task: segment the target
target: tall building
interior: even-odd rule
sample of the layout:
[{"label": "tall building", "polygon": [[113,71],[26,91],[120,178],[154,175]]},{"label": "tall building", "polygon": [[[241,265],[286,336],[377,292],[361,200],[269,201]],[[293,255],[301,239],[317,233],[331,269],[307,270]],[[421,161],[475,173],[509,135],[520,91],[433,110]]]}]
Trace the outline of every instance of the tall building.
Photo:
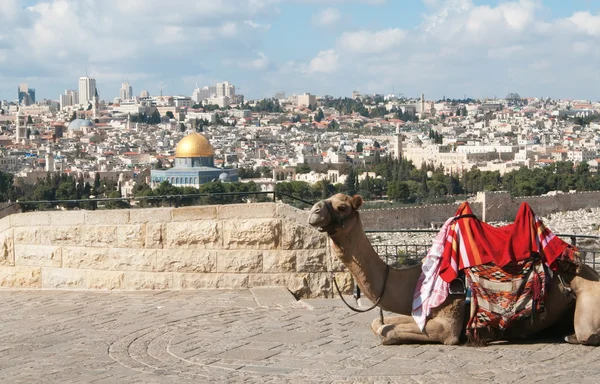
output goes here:
[{"label": "tall building", "polygon": [[402,155],[402,136],[400,130],[400,124],[397,124],[396,129],[394,140],[394,149],[393,147],[394,153],[394,159],[398,159],[397,160],[401,159]]},{"label": "tall building", "polygon": [[227,96],[227,97],[231,98],[235,96],[235,86],[231,84],[227,81],[225,81],[216,84],[216,96],[219,97]]},{"label": "tall building", "polygon": [[94,97],[97,93],[96,86],[96,80],[92,78],[86,76],[79,78],[79,104],[84,104],[93,103]]},{"label": "tall building", "polygon": [[66,107],[76,105],[79,103],[78,96],[78,91],[74,90],[65,90],[65,93],[62,95],[60,95],[60,108],[61,110],[65,108]]},{"label": "tall building", "polygon": [[145,90],[142,90],[140,94],[140,98],[145,99],[150,97],[150,95],[148,91],[144,89]]},{"label": "tall building", "polygon": [[20,107],[17,111],[16,118],[16,141],[19,142],[24,139],[26,138],[27,125],[27,117],[21,113]]},{"label": "tall building", "polygon": [[131,100],[133,96],[133,92],[132,87],[126,80],[125,82],[123,82],[121,87],[119,96],[122,101],[129,100]]},{"label": "tall building", "polygon": [[202,88],[196,87],[193,92],[192,96],[192,100],[196,103],[200,103],[201,101],[206,99],[215,97],[217,94],[217,87],[215,86],[205,86]]},{"label": "tall building", "polygon": [[303,106],[308,107],[309,105],[315,107],[316,107],[316,96],[309,93],[305,93],[302,95],[298,95],[297,98],[297,105],[298,107]]},{"label": "tall building", "polygon": [[28,88],[28,84],[26,83],[21,83],[18,87],[18,100],[19,104],[27,106],[35,103],[35,89]]}]

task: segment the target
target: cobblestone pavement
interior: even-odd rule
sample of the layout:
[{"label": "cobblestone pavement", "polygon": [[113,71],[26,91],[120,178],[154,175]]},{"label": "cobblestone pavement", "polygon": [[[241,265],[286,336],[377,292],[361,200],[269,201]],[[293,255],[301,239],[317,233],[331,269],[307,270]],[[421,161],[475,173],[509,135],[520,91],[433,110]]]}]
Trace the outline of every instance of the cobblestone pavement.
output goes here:
[{"label": "cobblestone pavement", "polygon": [[0,313],[0,383],[357,383],[442,383],[581,382],[600,383],[600,348],[545,342],[530,344],[498,344],[482,348],[430,345],[381,346],[368,325],[377,313],[356,314],[341,306],[338,299],[296,302],[282,289],[254,289],[152,292],[0,291],[0,299],[4,304]]}]

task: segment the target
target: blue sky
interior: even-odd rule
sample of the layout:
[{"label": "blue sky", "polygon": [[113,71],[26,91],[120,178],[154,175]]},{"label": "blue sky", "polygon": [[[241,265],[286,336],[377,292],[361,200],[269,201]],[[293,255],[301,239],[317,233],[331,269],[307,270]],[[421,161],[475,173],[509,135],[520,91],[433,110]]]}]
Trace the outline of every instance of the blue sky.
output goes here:
[{"label": "blue sky", "polygon": [[430,98],[453,97],[492,97],[514,92],[529,96],[600,100],[600,0],[314,0],[102,0],[0,0],[0,99],[15,99],[17,84],[26,82],[37,91],[37,97],[55,99],[66,89],[76,89],[78,77],[87,73],[96,78],[101,98],[109,100],[117,96],[121,81],[128,78],[136,95],[143,89],[158,95],[162,79],[164,94],[191,94],[197,82],[201,86],[229,79],[249,98],[269,97],[279,90],[290,94],[308,92],[320,95],[349,96],[353,89],[368,93],[401,93],[407,96],[425,95]]}]

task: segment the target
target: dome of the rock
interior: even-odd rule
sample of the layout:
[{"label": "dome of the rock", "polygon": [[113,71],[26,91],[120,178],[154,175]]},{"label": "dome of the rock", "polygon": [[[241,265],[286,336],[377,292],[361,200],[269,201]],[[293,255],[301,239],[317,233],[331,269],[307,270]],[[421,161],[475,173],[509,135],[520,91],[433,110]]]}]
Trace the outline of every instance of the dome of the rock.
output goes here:
[{"label": "dome of the rock", "polygon": [[202,135],[198,133],[191,133],[182,139],[178,144],[175,151],[175,157],[180,158],[210,157],[214,156],[214,152],[213,148],[206,138]]}]

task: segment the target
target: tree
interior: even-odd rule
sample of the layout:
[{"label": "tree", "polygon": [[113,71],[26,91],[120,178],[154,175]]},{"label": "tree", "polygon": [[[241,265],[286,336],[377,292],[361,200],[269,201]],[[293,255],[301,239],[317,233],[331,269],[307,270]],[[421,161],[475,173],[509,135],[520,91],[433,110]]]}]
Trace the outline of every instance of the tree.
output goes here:
[{"label": "tree", "polygon": [[159,112],[155,109],[153,113],[151,115],[147,120],[147,124],[151,125],[155,125],[160,123],[161,121],[161,117]]},{"label": "tree", "polygon": [[31,132],[31,128],[28,127],[26,131],[26,137],[29,139],[30,136],[32,131]]},{"label": "tree", "polygon": [[31,116],[29,115],[28,114],[27,120],[27,124],[33,124],[33,121]]},{"label": "tree", "polygon": [[154,165],[154,169],[159,170],[163,168],[162,160],[161,159],[157,159],[156,163]]},{"label": "tree", "polygon": [[319,108],[315,117],[315,121],[317,122],[321,122],[324,118],[324,114],[321,108]]},{"label": "tree", "polygon": [[355,195],[357,191],[356,178],[356,173],[354,169],[350,168],[345,181],[344,184],[344,188],[347,195],[351,196]]},{"label": "tree", "polygon": [[357,142],[356,147],[356,152],[361,153],[363,152],[363,146],[364,146],[362,142],[358,141],[360,142]]},{"label": "tree", "polygon": [[181,123],[180,124],[179,126],[180,132],[184,132],[186,131],[186,127],[185,124]]},{"label": "tree", "polygon": [[171,111],[167,111],[165,115],[167,117],[170,119],[174,119],[175,118],[173,112]]}]

